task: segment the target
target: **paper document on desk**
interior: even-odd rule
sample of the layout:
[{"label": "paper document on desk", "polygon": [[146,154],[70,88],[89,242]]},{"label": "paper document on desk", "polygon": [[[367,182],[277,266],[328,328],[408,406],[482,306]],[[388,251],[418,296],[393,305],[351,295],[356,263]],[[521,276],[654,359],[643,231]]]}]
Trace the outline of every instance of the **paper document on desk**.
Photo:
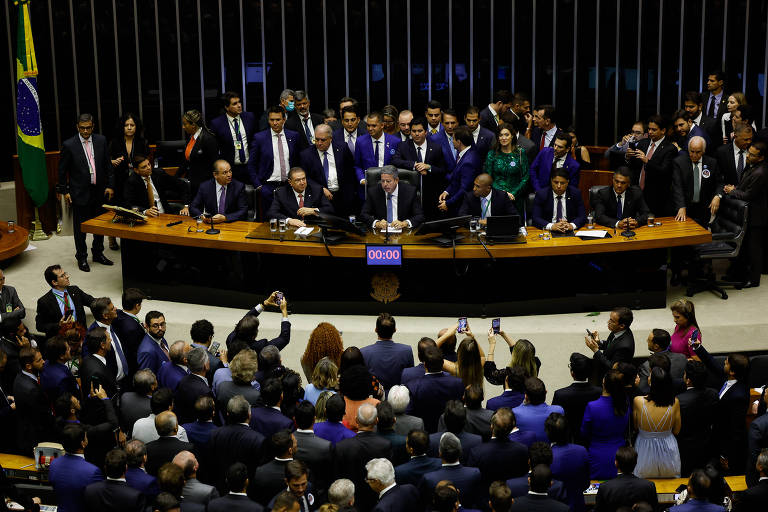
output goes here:
[{"label": "paper document on desk", "polygon": [[304,236],[308,235],[312,233],[314,229],[313,227],[300,227],[295,230],[295,234],[300,236]]},{"label": "paper document on desk", "polygon": [[608,232],[605,230],[582,230],[575,233],[577,237],[600,238],[604,238]]}]

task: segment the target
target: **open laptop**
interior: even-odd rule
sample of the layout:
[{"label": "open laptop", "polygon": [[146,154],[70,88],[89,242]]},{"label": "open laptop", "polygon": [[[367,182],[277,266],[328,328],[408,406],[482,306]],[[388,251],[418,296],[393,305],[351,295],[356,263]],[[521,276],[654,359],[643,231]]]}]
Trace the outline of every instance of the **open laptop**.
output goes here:
[{"label": "open laptop", "polygon": [[490,242],[513,243],[525,243],[525,237],[521,235],[519,231],[521,224],[521,219],[519,215],[508,215],[506,216],[488,216],[486,219],[486,239]]}]

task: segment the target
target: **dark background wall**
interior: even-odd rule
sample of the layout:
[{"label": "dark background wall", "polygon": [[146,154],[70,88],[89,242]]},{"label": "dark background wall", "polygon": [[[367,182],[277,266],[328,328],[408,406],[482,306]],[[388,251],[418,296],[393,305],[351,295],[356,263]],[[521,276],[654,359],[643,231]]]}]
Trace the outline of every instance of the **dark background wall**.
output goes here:
[{"label": "dark background wall", "polygon": [[[32,0],[31,16],[40,75],[38,79],[46,148],[53,151],[74,132],[76,113],[90,110],[97,118],[97,129],[111,138],[116,120],[122,111],[138,113],[144,121],[146,137],[151,141],[182,138],[180,115],[189,108],[203,109],[208,120],[219,113],[218,95],[225,90],[242,91],[247,110],[260,113],[285,87],[308,90],[314,111],[338,107],[338,99],[346,94],[358,98],[366,108],[379,108],[388,103],[421,112],[427,99],[436,99],[461,111],[470,104],[485,106],[496,89],[530,92],[535,104],[554,103],[560,126],[575,124],[582,144],[609,145],[636,120],[656,112],[671,113],[679,106],[683,92],[704,87],[708,70],[722,68],[727,72],[726,93],[744,91],[763,125],[766,111],[766,72],[768,68],[768,0],[134,0]],[[2,40],[11,73],[2,85],[2,140],[14,140],[16,6],[5,0],[6,36]],[[0,177],[9,179],[12,148],[4,151]]]}]

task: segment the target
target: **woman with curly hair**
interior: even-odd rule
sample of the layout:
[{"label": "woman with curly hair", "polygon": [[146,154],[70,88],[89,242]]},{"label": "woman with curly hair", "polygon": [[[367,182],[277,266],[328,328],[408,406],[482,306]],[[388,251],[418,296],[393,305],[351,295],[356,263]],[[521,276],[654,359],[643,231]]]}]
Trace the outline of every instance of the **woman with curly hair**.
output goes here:
[{"label": "woman with curly hair", "polygon": [[317,364],[322,358],[327,357],[338,367],[340,364],[341,355],[344,349],[341,334],[335,326],[327,322],[320,322],[311,333],[304,353],[301,359],[301,365],[305,376],[308,381],[312,381],[313,372]]},{"label": "woman with curly hair", "polygon": [[304,399],[310,401],[314,406],[317,400],[321,393],[328,391],[335,393],[338,385],[338,368],[336,364],[327,357],[323,357],[317,364],[312,375],[311,382],[305,389]]}]

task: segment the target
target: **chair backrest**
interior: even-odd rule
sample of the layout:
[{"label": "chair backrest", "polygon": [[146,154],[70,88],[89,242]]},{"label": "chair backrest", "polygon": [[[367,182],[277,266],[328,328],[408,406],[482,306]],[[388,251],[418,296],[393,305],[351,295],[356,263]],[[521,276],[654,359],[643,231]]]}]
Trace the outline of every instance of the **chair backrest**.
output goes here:
[{"label": "chair backrest", "polygon": [[722,198],[719,209],[714,222],[711,225],[713,240],[730,247],[730,250],[726,249],[721,251],[701,253],[700,257],[704,259],[733,258],[738,256],[744,241],[748,223],[749,211],[749,206],[747,202],[726,196]]},{"label": "chair backrest", "polygon": [[[417,189],[421,202],[421,197],[420,193],[421,189],[421,175],[417,172],[413,170],[403,169],[398,168],[398,174],[399,180],[409,183]],[[372,167],[365,170],[366,188],[366,196],[367,196],[369,188],[377,186],[381,179],[381,175],[382,167]]]},{"label": "chair backrest", "polygon": [[757,355],[750,358],[749,376],[748,380],[750,388],[756,388],[768,384],[768,355]]},{"label": "chair backrest", "polygon": [[593,210],[597,200],[597,195],[599,191],[609,187],[608,185],[596,185],[590,187],[589,192],[589,201],[590,209]]},{"label": "chair backrest", "polygon": [[256,221],[256,210],[255,206],[257,202],[256,197],[257,193],[254,186],[250,184],[244,184],[245,190],[245,194],[247,202],[248,207],[246,221]]},{"label": "chair backrest", "polygon": [[187,142],[184,140],[166,140],[157,142],[155,153],[155,158],[159,160],[159,165],[163,167],[179,167],[183,165],[185,161],[185,156],[184,154]]},{"label": "chair backrest", "polygon": [[533,221],[532,216],[533,218],[533,206],[536,193],[532,192],[527,195],[525,204],[526,210],[526,226],[531,226]]},{"label": "chair backrest", "polygon": [[181,197],[172,194],[167,198],[169,206],[172,211],[165,213],[170,213],[177,214],[180,210],[184,208],[182,197],[186,197],[189,198],[188,201],[191,201],[191,185],[189,180],[185,178],[176,178],[180,183],[180,188],[183,189],[183,196]]}]

